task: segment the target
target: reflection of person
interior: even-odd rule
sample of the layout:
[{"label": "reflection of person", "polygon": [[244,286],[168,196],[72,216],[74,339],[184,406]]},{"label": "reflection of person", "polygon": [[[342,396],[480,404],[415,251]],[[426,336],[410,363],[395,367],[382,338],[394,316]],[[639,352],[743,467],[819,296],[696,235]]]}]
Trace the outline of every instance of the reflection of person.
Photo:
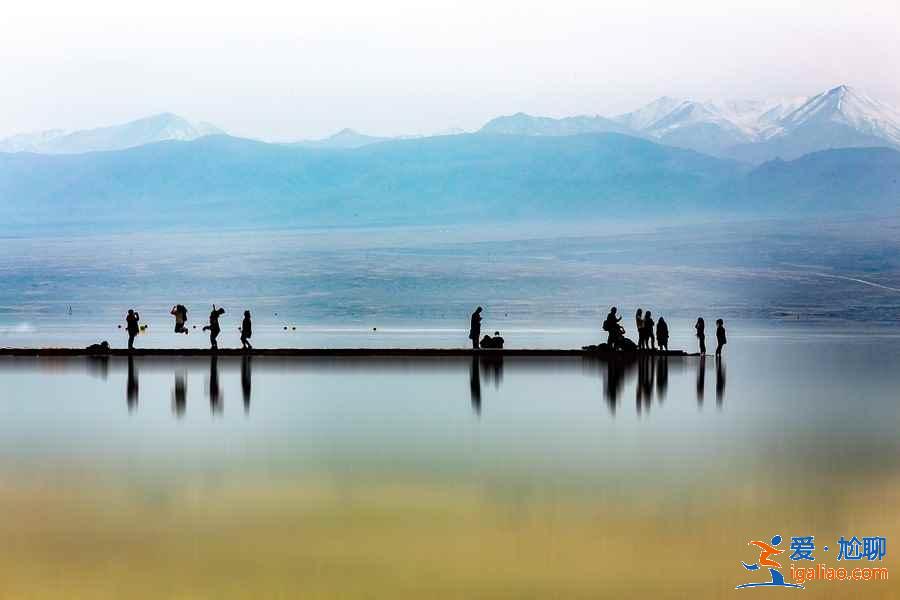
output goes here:
[{"label": "reflection of person", "polygon": [[469,338],[472,342],[473,349],[479,349],[480,334],[482,318],[481,315],[483,308],[479,305],[471,316]]},{"label": "reflection of person", "polygon": [[251,357],[248,355],[244,355],[242,359],[241,374],[241,382],[243,401],[245,414],[249,414],[251,395]]},{"label": "reflection of person", "polygon": [[184,373],[180,373],[175,375],[175,380],[173,394],[173,401],[172,408],[175,415],[180,418],[184,415],[186,408],[186,379]]},{"label": "reflection of person", "polygon": [[138,402],[139,386],[137,372],[135,366],[133,357],[129,356],[128,359],[126,389],[126,400],[129,412],[130,412],[136,409]]},{"label": "reflection of person", "polygon": [[126,328],[128,336],[128,349],[133,351],[133,345],[134,339],[138,334],[140,330],[139,321],[141,315],[132,309],[129,309],[126,316]]},{"label": "reflection of person", "polygon": [[700,354],[705,356],[706,352],[705,327],[705,323],[703,317],[698,317],[696,324],[695,323],[696,336],[699,342]]},{"label": "reflection of person", "polygon": [[187,334],[188,330],[185,325],[187,321],[187,310],[184,305],[178,304],[171,309],[170,314],[174,316],[175,322],[174,333],[183,333]]},{"label": "reflection of person", "polygon": [[217,349],[217,338],[221,330],[218,318],[226,312],[223,308],[218,308],[214,305],[209,317],[209,324],[203,328],[203,331],[210,331],[210,343],[212,349]]},{"label": "reflection of person", "polygon": [[223,404],[221,396],[221,389],[219,383],[219,375],[217,365],[217,355],[214,354],[211,356],[209,382],[209,396],[211,413],[214,414],[221,413],[223,408]]},{"label": "reflection of person", "polygon": [[243,349],[252,349],[252,345],[250,344],[249,339],[252,335],[252,330],[251,315],[249,310],[245,309],[241,327],[241,341]]},{"label": "reflection of person", "polygon": [[716,332],[717,346],[715,354],[716,354],[716,357],[721,357],[721,353],[724,346],[727,342],[726,334],[724,326],[724,323],[722,319],[717,319],[716,324],[717,325]]},{"label": "reflection of person", "polygon": [[470,367],[470,397],[472,408],[476,415],[480,415],[481,411],[481,392],[480,369],[480,365],[478,357],[473,354]]},{"label": "reflection of person", "polygon": [[718,407],[722,406],[724,396],[726,381],[726,376],[724,362],[723,358],[716,361],[716,402]]}]

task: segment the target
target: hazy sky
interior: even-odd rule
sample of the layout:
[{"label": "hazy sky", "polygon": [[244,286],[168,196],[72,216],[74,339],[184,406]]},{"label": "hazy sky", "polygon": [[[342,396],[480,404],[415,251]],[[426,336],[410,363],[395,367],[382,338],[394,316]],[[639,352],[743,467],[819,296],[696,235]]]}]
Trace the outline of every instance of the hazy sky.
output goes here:
[{"label": "hazy sky", "polygon": [[126,2],[89,0],[62,3],[29,0],[26,14],[5,14],[0,24],[0,135],[52,128],[70,129],[112,124],[167,110],[216,124],[235,134],[279,140],[324,136],[346,126],[374,134],[428,133],[455,127],[474,129],[493,116],[521,111],[554,116],[622,113],[664,94],[702,99],[810,95],[844,82],[859,87],[878,98],[900,105],[900,0],[793,0],[644,2],[589,0],[505,1],[345,0],[277,2],[254,0],[235,10],[221,2],[158,1],[140,4],[146,14],[124,14]]}]

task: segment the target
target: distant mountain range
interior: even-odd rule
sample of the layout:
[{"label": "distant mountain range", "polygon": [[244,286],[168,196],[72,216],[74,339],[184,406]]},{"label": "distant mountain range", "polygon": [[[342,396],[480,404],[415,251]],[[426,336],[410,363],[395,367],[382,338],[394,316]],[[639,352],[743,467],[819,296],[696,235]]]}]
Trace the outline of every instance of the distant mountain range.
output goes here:
[{"label": "distant mountain range", "polygon": [[794,161],[774,161],[754,169],[743,164],[616,133],[562,136],[506,135],[479,133],[388,141],[353,149],[338,150],[265,143],[219,135],[206,136],[190,142],[167,141],[119,151],[61,155],[0,154],[0,220],[6,229],[24,226],[51,228],[66,226],[90,230],[262,226],[481,223],[507,223],[519,220],[653,219],[675,215],[752,215],[817,216],[845,211],[894,212],[900,205],[900,152],[890,149],[848,149],[815,153]]},{"label": "distant mountain range", "polygon": [[120,125],[68,132],[58,129],[29,134],[21,134],[0,140],[0,152],[28,152],[44,154],[70,154],[97,151],[120,150],[157,142],[171,140],[190,141],[207,135],[224,134],[222,130],[208,123],[194,123],[171,113],[163,113]]},{"label": "distant mountain range", "polygon": [[[791,160],[812,152],[837,148],[882,146],[900,148],[900,110],[843,84],[813,97],[767,101],[753,100],[714,102],[662,97],[635,111],[611,117],[585,115],[560,118],[533,116],[522,113],[492,119],[480,129],[479,133],[524,136],[564,136],[594,133],[619,133],[751,164],[759,164],[777,158]],[[0,141],[0,152],[27,152],[54,154],[119,150],[167,140],[190,141],[205,136],[225,133],[220,129],[207,123],[195,123],[173,114],[166,113],[120,125],[73,132],[54,130],[14,136]],[[299,141],[288,145],[316,149],[348,150],[393,140],[461,134],[466,132],[454,130],[429,136],[404,136],[390,137],[367,135],[348,128],[324,139]]]},{"label": "distant mountain range", "polygon": [[691,149],[715,156],[757,164],[777,158],[788,160],[813,152],[836,148],[885,146],[900,148],[900,110],[847,86],[839,86],[810,98],[769,101],[742,101],[715,103],[663,97],[635,111],[614,117],[574,117],[555,119],[520,114],[494,119],[481,128],[484,132],[520,135],[568,135],[593,132],[616,132],[645,137],[667,145]]}]

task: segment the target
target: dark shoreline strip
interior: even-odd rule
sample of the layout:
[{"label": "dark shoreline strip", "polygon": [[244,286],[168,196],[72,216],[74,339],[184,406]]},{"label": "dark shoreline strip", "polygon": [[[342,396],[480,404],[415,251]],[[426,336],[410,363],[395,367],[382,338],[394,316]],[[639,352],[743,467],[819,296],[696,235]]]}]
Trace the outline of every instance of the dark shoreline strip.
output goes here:
[{"label": "dark shoreline strip", "polygon": [[492,349],[479,350],[467,349],[412,348],[279,348],[244,350],[237,348],[221,348],[215,351],[208,349],[184,349],[162,348],[135,349],[131,351],[124,349],[111,349],[105,352],[75,348],[0,348],[0,356],[47,357],[108,356],[233,356],[330,357],[439,356],[522,356],[543,357],[580,356],[610,358],[635,358],[643,355],[676,357],[693,356],[681,351],[660,352],[656,351],[636,352],[600,352],[577,349]]}]

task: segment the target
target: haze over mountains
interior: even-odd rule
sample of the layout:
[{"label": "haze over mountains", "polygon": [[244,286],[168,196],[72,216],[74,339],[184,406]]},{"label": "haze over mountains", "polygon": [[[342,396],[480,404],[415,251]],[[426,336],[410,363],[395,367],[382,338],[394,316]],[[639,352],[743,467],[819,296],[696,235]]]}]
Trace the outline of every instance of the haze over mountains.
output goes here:
[{"label": "haze over mountains", "polygon": [[21,134],[0,140],[0,152],[29,152],[45,154],[68,154],[98,151],[120,150],[156,142],[171,140],[189,141],[208,135],[225,133],[220,129],[211,124],[199,122],[195,123],[170,113],[162,113],[123,124],[71,132],[59,129],[27,134]]},{"label": "haze over mountains", "polygon": [[900,207],[900,119],[894,109],[843,85],[809,99],[778,102],[701,103],[664,97],[638,110],[612,118],[586,116],[555,119],[520,114],[494,119],[476,133],[400,138],[371,137],[348,129],[323,140],[276,144],[226,136],[216,126],[192,123],[173,114],[163,114],[117,126],[67,133],[52,131],[0,141],[0,218],[7,226],[112,228],[331,225],[439,224],[453,222],[505,223],[520,220],[562,220],[654,218],[673,216],[815,216],[853,212],[896,213]]}]

